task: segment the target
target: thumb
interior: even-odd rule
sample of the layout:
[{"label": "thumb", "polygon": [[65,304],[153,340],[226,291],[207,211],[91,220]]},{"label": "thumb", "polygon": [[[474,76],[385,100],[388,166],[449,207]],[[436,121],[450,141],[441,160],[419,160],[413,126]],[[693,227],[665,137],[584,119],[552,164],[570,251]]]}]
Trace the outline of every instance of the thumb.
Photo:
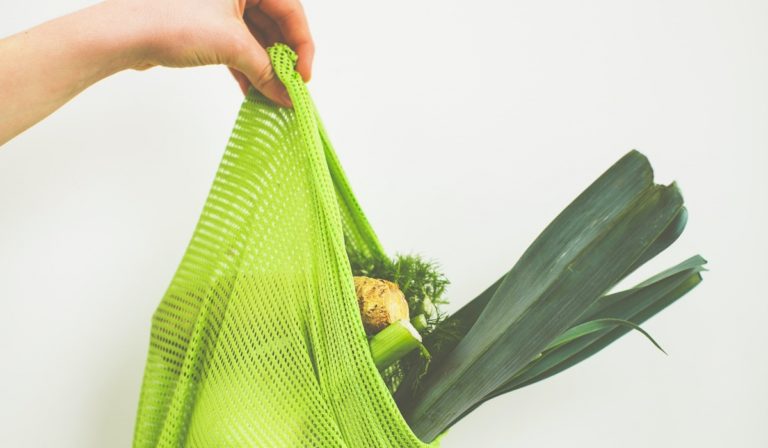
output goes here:
[{"label": "thumb", "polygon": [[237,49],[230,59],[229,66],[234,69],[241,72],[259,92],[277,104],[286,107],[292,107],[292,103],[285,87],[277,77],[272,67],[270,59],[267,53],[259,44],[253,36],[246,30],[243,36],[239,38],[240,44],[233,47]]}]

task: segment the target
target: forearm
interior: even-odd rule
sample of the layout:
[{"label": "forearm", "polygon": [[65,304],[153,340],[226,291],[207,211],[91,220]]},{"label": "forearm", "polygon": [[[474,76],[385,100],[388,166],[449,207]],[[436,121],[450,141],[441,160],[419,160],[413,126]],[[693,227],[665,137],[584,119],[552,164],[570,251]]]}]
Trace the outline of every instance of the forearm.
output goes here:
[{"label": "forearm", "polygon": [[213,64],[225,64],[231,68],[244,92],[252,85],[277,104],[290,107],[291,103],[286,90],[274,74],[265,48],[277,42],[285,42],[294,47],[298,55],[297,69],[305,80],[309,79],[314,47],[300,3],[296,0],[106,0],[97,5],[51,21],[0,41],[0,145],[46,117],[89,86],[110,75],[128,68],[148,68],[154,66],[186,67]]},{"label": "forearm", "polygon": [[114,73],[137,65],[141,59],[141,43],[138,38],[141,34],[136,30],[130,30],[115,9],[126,7],[109,3],[101,3],[69,15],[58,18],[0,41],[0,98],[3,103],[0,108],[0,146],[50,114],[89,86]]}]

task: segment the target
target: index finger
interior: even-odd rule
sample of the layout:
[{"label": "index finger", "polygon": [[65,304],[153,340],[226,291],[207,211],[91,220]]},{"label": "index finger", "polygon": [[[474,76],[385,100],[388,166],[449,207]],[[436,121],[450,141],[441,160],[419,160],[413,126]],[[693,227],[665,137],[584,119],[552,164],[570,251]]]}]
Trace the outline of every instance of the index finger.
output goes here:
[{"label": "index finger", "polygon": [[311,70],[315,49],[304,10],[299,0],[262,0],[257,3],[259,8],[277,24],[286,42],[298,55],[297,70],[306,82],[311,78]]}]

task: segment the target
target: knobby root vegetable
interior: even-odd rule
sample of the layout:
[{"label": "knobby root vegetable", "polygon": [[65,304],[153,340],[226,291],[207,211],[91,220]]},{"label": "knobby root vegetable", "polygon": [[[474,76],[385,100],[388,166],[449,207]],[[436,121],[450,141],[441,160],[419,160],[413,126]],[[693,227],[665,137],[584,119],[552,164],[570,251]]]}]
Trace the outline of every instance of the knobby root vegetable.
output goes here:
[{"label": "knobby root vegetable", "polygon": [[395,322],[402,320],[409,321],[409,307],[404,295],[397,285],[389,281],[364,277],[354,277],[354,283],[359,306],[364,327],[368,334],[375,334]]}]

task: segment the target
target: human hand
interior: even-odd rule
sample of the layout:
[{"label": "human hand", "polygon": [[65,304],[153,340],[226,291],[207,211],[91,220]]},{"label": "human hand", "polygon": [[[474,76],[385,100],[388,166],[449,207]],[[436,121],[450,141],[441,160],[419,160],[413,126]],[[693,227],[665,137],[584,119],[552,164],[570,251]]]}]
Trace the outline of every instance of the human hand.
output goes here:
[{"label": "human hand", "polygon": [[81,10],[55,19],[9,37],[0,39],[0,61],[14,61],[0,66],[0,84],[3,88],[3,100],[0,106],[0,145],[36,123],[87,88],[102,79],[128,68],[145,69],[155,66],[183,67],[214,64],[223,64],[229,66],[244,93],[251,84],[277,105],[290,107],[291,103],[285,88],[275,75],[265,48],[278,41],[288,44],[298,54],[297,69],[306,82],[310,79],[314,48],[300,0],[106,0]]},{"label": "human hand", "polygon": [[285,42],[298,54],[297,70],[306,82],[310,79],[314,48],[304,12],[299,0],[106,0],[126,20],[136,20],[135,37],[137,43],[132,68],[145,69],[155,66],[184,67],[215,64],[228,65],[244,94],[251,85],[277,104],[290,107],[291,103],[285,88],[275,75],[265,48],[277,42]]}]

